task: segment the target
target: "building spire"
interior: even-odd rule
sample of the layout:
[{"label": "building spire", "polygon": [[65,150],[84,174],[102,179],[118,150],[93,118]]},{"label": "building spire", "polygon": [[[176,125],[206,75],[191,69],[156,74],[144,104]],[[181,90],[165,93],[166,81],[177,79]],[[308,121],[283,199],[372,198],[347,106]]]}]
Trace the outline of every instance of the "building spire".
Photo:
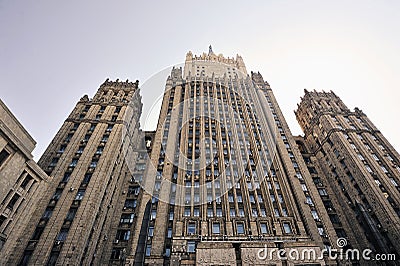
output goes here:
[{"label": "building spire", "polygon": [[209,54],[213,54],[212,46],[210,44],[209,49]]}]

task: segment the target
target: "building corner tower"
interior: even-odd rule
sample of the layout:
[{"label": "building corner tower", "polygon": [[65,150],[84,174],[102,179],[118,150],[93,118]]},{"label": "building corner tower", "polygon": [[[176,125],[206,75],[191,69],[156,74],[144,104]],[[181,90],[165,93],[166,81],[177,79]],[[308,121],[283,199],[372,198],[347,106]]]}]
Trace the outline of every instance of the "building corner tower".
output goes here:
[{"label": "building corner tower", "polygon": [[[313,164],[312,170],[315,183],[324,190],[321,194],[325,199],[325,206],[329,213],[329,217],[335,225],[335,230],[339,236],[348,240],[348,246],[362,250],[368,248],[375,253],[388,254],[394,254],[399,258],[400,248],[400,155],[370,120],[360,109],[356,108],[352,112],[334,92],[305,91],[305,95],[303,96],[296,112],[296,117],[304,132],[304,138],[299,138],[298,141],[308,162]],[[326,201],[330,196],[331,202]]]},{"label": "building corner tower", "polygon": [[[38,163],[52,179],[34,215],[14,251],[9,263],[13,265],[73,265],[108,264],[126,248],[130,245],[130,233],[134,225],[134,210],[136,206],[140,189],[132,177],[129,166],[125,161],[124,144],[124,127],[129,124],[131,138],[130,143],[136,150],[140,148],[140,137],[139,122],[142,106],[137,82],[129,82],[111,81],[107,79],[100,87],[92,100],[86,95],[81,98],[40,159]],[[131,166],[139,166],[135,159]],[[133,159],[139,154],[131,154]]]}]

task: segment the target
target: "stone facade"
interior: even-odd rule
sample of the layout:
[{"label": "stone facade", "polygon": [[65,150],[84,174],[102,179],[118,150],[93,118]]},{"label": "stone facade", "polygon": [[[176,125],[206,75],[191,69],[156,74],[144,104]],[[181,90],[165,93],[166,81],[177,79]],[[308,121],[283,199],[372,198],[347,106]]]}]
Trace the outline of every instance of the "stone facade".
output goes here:
[{"label": "stone facade", "polygon": [[306,92],[295,114],[304,132],[304,137],[292,135],[268,82],[257,72],[248,73],[241,57],[232,58],[216,55],[210,46],[209,52],[198,56],[187,53],[184,68],[173,68],[166,82],[160,114],[156,130],[151,132],[141,132],[139,122],[142,106],[137,82],[105,81],[91,100],[86,94],[81,98],[52,141],[37,164],[33,162],[31,152],[36,144],[0,100],[0,265],[263,265],[380,265],[375,261],[351,260],[327,255],[333,250],[371,249],[373,254],[382,253],[399,255],[400,216],[400,156],[361,110],[350,111],[333,92]]},{"label": "stone facade", "polygon": [[19,240],[24,234],[23,229],[32,217],[36,206],[40,200],[41,196],[47,188],[51,178],[45,174],[43,170],[34,162],[33,157],[31,153],[35,147],[36,143],[1,100],[0,101],[0,203],[0,265],[4,265],[11,254],[14,247],[19,244]]},{"label": "stone facade", "polygon": [[85,95],[77,104],[58,132],[38,163],[52,179],[24,232],[7,263],[14,265],[59,265],[120,264],[124,259],[124,250],[128,248],[132,239],[129,234],[135,225],[135,208],[139,200],[140,188],[130,170],[135,174],[140,175],[141,169],[135,169],[139,164],[146,165],[140,154],[146,151],[144,144],[139,141],[145,138],[139,128],[139,121],[142,105],[137,82],[123,82],[106,80],[100,87],[93,99]]},{"label": "stone facade", "polygon": [[[309,248],[320,254],[325,247],[334,245],[337,237],[332,228],[325,228],[314,219],[312,211],[318,212],[320,216],[327,216],[326,210],[319,205],[315,207],[307,203],[307,196],[317,202],[318,192],[311,184],[311,177],[270,88],[259,73],[248,75],[241,56],[231,59],[218,56],[210,49],[210,53],[197,57],[188,52],[184,69],[174,68],[167,80],[157,128],[152,140],[152,150],[144,177],[144,192],[139,209],[138,224],[134,236],[138,241],[128,252],[129,265],[195,265],[252,265],[259,249],[266,244],[283,249],[294,249]],[[330,260],[316,260],[317,265],[326,265]],[[285,264],[282,260],[276,264]]]},{"label": "stone facade", "polygon": [[308,166],[325,207],[330,217],[322,222],[331,222],[337,235],[347,240],[347,248],[370,249],[375,253],[394,254],[399,257],[400,247],[400,156],[376,127],[360,109],[356,108],[352,111],[345,105],[339,97],[332,92],[305,91],[296,113],[296,117],[304,132],[304,137],[298,137],[297,141]]}]

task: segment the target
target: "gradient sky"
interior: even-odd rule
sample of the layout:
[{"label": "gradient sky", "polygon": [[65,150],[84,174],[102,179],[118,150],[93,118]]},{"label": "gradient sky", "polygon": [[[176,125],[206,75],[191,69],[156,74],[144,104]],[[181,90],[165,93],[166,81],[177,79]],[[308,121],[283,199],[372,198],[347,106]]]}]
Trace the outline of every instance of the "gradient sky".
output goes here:
[{"label": "gradient sky", "polygon": [[[364,111],[399,152],[400,148],[400,128],[397,124],[400,107],[400,77],[397,73],[400,69],[400,1],[195,1],[110,1],[0,0],[0,97],[39,144],[34,152],[35,160],[39,158],[81,96],[87,93],[91,98],[105,78],[139,80],[141,84],[163,69],[183,62],[186,52],[190,50],[196,55],[207,51],[210,43],[215,53],[231,57],[241,54],[249,71],[259,71],[270,84],[293,133],[297,135],[301,133],[293,112],[303,93],[303,89],[332,90],[352,109],[357,106]],[[158,81],[142,88],[145,113],[163,92],[167,71],[157,75]],[[152,123],[146,121],[146,126],[150,128]],[[157,118],[151,118],[155,126]]]}]

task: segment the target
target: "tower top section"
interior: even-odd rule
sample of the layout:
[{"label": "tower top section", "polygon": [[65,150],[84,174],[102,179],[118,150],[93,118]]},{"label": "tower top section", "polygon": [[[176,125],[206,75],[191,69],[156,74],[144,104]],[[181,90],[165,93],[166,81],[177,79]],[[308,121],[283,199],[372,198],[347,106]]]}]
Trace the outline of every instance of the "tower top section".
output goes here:
[{"label": "tower top section", "polygon": [[244,77],[248,74],[243,60],[240,55],[236,55],[236,58],[224,57],[223,54],[216,54],[213,50],[210,44],[208,53],[204,52],[200,55],[195,55],[190,51],[186,54],[185,67],[184,73],[185,77],[189,76],[194,76],[203,77],[207,76],[222,77],[225,75],[228,77],[235,78],[236,76],[240,77]]}]

